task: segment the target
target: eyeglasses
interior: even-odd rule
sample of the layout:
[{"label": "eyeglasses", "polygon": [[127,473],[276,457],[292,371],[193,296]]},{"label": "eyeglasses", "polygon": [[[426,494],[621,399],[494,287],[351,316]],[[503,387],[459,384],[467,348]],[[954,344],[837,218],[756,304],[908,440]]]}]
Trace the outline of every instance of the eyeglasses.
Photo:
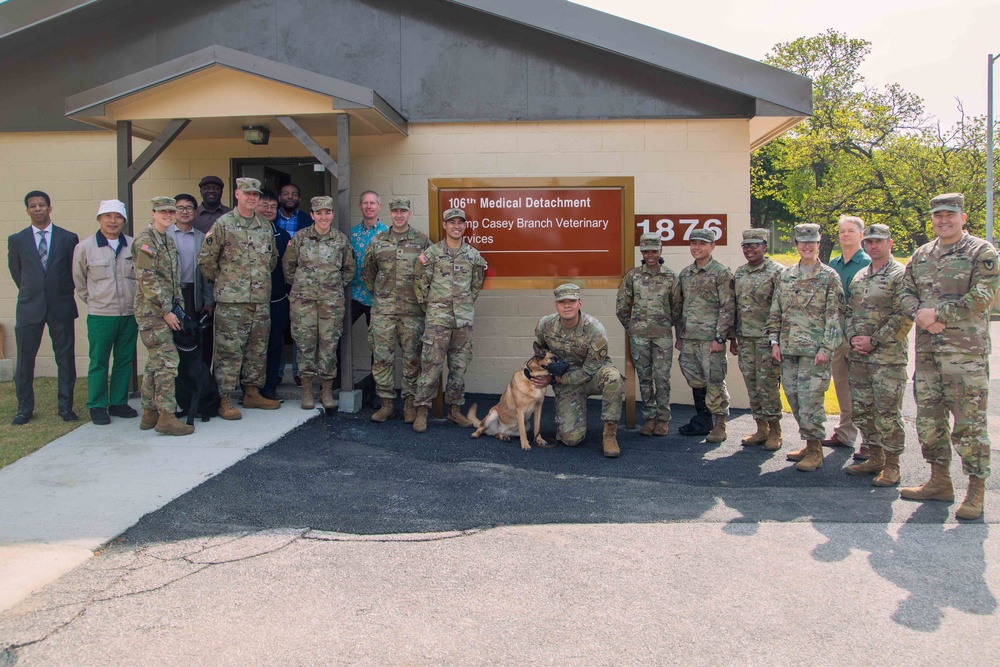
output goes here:
[{"label": "eyeglasses", "polygon": [[192,212],[196,209],[192,206],[178,206],[176,207],[177,211],[188,212]]},{"label": "eyeglasses", "polygon": [[258,204],[258,207],[262,209],[267,210],[277,209],[277,204],[273,202],[267,203],[262,202]]}]

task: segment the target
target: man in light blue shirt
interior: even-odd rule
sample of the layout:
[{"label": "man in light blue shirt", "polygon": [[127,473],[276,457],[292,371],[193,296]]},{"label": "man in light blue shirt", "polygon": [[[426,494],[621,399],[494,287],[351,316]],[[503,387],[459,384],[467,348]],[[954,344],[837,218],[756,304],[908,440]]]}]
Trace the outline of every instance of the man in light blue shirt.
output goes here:
[{"label": "man in light blue shirt", "polygon": [[[839,423],[830,437],[823,441],[823,445],[853,447],[859,431],[854,424],[849,380],[848,359],[850,344],[846,340],[834,353],[832,361],[832,378],[840,409]],[[856,274],[871,263],[871,259],[861,247],[862,235],[865,224],[861,218],[843,215],[839,221],[839,239],[842,251],[841,255],[831,260],[829,264],[840,276],[846,299],[850,299],[850,284]],[[869,456],[867,444],[862,443],[859,451],[854,454],[854,460],[867,460]]]},{"label": "man in light blue shirt", "polygon": [[[351,228],[349,236],[357,267],[362,266],[368,245],[374,236],[388,229],[378,218],[381,207],[380,197],[375,191],[367,190],[360,195],[359,206],[362,216],[362,221]],[[366,326],[370,325],[371,317],[372,295],[361,279],[360,267],[356,272],[350,284],[351,300],[351,317],[352,325],[363,315],[366,321]],[[373,376],[370,372],[358,385],[364,392],[364,402],[373,402],[375,395],[375,385]]]}]

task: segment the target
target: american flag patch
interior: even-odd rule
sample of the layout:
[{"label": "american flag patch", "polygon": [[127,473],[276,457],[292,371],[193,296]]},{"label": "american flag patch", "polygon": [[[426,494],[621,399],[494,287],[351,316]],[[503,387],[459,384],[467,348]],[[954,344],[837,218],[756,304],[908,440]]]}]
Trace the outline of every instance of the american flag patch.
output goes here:
[{"label": "american flag patch", "polygon": [[145,243],[144,243],[140,246],[140,250],[146,253],[151,256],[155,255],[154,254],[154,251],[152,247]]},{"label": "american flag patch", "polygon": [[424,253],[421,253],[417,258],[422,264],[426,264],[429,260],[428,259]]}]

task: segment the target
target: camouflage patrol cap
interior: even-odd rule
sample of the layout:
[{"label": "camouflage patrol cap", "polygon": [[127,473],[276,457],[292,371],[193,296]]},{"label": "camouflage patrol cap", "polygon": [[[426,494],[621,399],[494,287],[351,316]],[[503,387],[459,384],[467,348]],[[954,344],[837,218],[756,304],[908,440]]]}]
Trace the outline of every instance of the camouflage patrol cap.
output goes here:
[{"label": "camouflage patrol cap", "polygon": [[335,210],[333,198],[330,196],[317,196],[310,199],[311,211],[315,212],[322,209],[325,209],[333,211]]},{"label": "camouflage patrol cap", "polygon": [[957,212],[962,212],[964,208],[964,195],[960,193],[948,193],[939,195],[931,199],[930,203],[931,207],[931,214],[943,210]]},{"label": "camouflage patrol cap", "polygon": [[236,179],[236,189],[243,192],[252,192],[261,193],[261,184],[259,180],[254,178],[244,177]]},{"label": "camouflage patrol cap", "polygon": [[403,210],[412,211],[412,204],[410,198],[406,197],[395,197],[389,201],[389,210]]},{"label": "camouflage patrol cap", "polygon": [[176,211],[176,201],[174,198],[166,196],[159,196],[151,199],[152,207],[152,211]]},{"label": "camouflage patrol cap", "polygon": [[572,283],[567,283],[559,286],[554,290],[555,299],[556,301],[569,300],[579,300],[581,297],[580,287]]},{"label": "camouflage patrol cap", "polygon": [[696,229],[690,232],[689,239],[691,241],[702,241],[710,243],[715,243],[717,239],[714,232],[708,229]]},{"label": "camouflage patrol cap", "polygon": [[891,234],[889,226],[884,224],[874,224],[866,227],[863,233],[863,237],[865,240],[870,239],[887,239],[891,238]]},{"label": "camouflage patrol cap", "polygon": [[442,221],[448,221],[454,218],[460,218],[464,221],[467,220],[466,215],[463,209],[459,208],[452,208],[445,211],[442,217]]},{"label": "camouflage patrol cap", "polygon": [[657,233],[648,233],[642,235],[640,239],[640,251],[655,250],[661,250],[662,246],[661,236]]},{"label": "camouflage patrol cap", "polygon": [[793,238],[794,242],[820,242],[820,225],[813,223],[805,223],[803,224],[795,225],[793,232]]},{"label": "camouflage patrol cap", "polygon": [[761,229],[757,228],[744,230],[741,245],[754,245],[767,243],[768,233],[766,229]]}]

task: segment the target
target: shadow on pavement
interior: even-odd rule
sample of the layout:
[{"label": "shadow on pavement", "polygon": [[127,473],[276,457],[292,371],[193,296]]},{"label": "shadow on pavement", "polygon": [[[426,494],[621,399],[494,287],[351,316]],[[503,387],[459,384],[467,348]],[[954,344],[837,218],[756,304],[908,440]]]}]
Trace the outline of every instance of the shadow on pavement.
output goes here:
[{"label": "shadow on pavement", "polygon": [[[867,553],[874,572],[910,593],[893,617],[897,623],[922,632],[937,629],[946,606],[976,614],[993,614],[998,604],[985,583],[984,542],[989,532],[986,524],[944,526],[955,506],[934,503],[918,506],[906,522],[893,524],[893,502],[899,502],[896,488],[881,489],[843,473],[852,451],[844,448],[826,449],[823,469],[811,474],[797,472],[784,458],[785,451],[799,446],[793,419],[784,418],[785,448],[775,453],[739,446],[739,438],[753,431],[753,422],[745,412],[733,411],[728,441],[716,446],[675,433],[692,415],[690,406],[675,406],[669,437],[639,437],[636,431],[618,430],[623,456],[613,461],[601,456],[599,402],[588,402],[589,434],[581,446],[521,451],[517,441],[503,442],[489,436],[473,441],[469,432],[443,420],[431,420],[426,434],[416,434],[400,418],[378,426],[369,421],[370,411],[315,419],[143,519],[115,541],[115,548],[136,548],[144,544],[274,528],[300,528],[365,535],[453,531],[507,525],[688,522],[719,523],[728,534],[753,537],[760,523],[809,522],[829,539],[811,553],[817,561],[836,563],[855,550]],[[908,451],[904,480],[922,478],[925,469],[916,452]],[[555,431],[551,396],[546,401],[542,432],[551,442]],[[480,416],[496,401],[496,396],[469,396],[467,404],[478,400]],[[899,526],[895,538],[889,525]]]}]

